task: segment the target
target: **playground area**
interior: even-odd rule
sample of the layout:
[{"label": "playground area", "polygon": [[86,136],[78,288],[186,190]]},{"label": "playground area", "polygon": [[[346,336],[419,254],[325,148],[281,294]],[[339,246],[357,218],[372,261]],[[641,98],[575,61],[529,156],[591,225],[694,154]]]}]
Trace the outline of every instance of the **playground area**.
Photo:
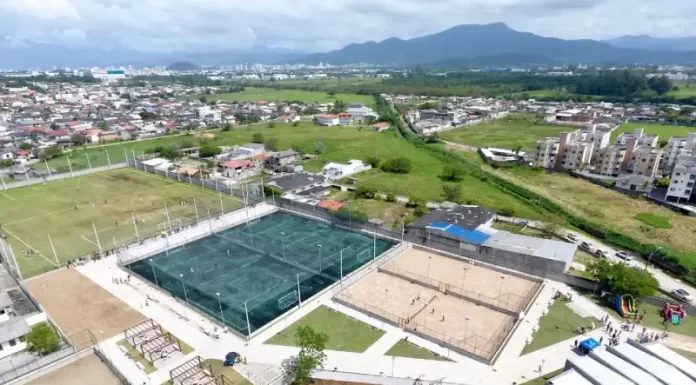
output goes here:
[{"label": "playground area", "polygon": [[143,315],[123,302],[79,272],[74,269],[64,269],[26,281],[26,285],[31,293],[43,307],[59,328],[69,337],[85,330],[91,330],[98,340],[106,339],[122,333],[125,329],[146,320]]},{"label": "playground area", "polygon": [[[338,302],[391,322],[402,328],[445,343],[455,350],[477,356],[487,362],[491,361],[516,322],[519,306],[524,307],[521,299],[508,303],[485,297],[481,293],[489,293],[487,286],[494,286],[496,295],[500,289],[500,281],[505,285],[510,277],[520,281],[510,280],[511,288],[507,289],[503,286],[503,296],[512,294],[508,290],[532,290],[538,283],[511,276],[501,279],[499,273],[491,271],[496,279],[492,285],[483,278],[491,274],[484,268],[456,260],[415,250],[408,250],[341,293],[335,298]],[[464,291],[450,283],[455,273],[459,279],[457,283],[461,286],[464,267],[474,268],[473,279],[466,278],[468,291]],[[438,281],[418,274],[428,274],[428,262],[430,262],[430,277],[436,276],[447,281]],[[450,272],[440,271],[435,276],[435,270],[450,270]],[[406,267],[415,270],[407,272]]]},{"label": "playground area", "polygon": [[65,179],[4,191],[0,196],[0,217],[2,221],[0,232],[5,235],[12,248],[19,267],[25,278],[50,271],[70,260],[104,250],[112,249],[193,223],[196,219],[233,211],[243,207],[243,201],[239,198],[137,170],[126,168]]},{"label": "playground area", "polygon": [[[231,367],[226,364],[221,369],[218,364],[215,364],[216,368],[213,368],[212,360],[204,360],[198,356],[170,370],[170,380],[164,384],[171,385],[229,385],[240,384],[244,385],[248,382],[238,375],[233,378],[229,378],[222,373],[224,369],[229,368],[228,372],[232,371]],[[234,365],[234,360],[231,364]]]},{"label": "playground area", "polygon": [[234,227],[153,256],[130,263],[126,268],[184,301],[194,308],[228,326],[241,335],[250,336],[257,330],[303,301],[307,300],[324,289],[390,249],[393,243],[282,212],[276,212],[245,224]]},{"label": "playground area", "polygon": [[405,275],[409,279],[427,283],[436,287],[443,284],[447,285],[448,291],[461,293],[465,296],[490,303],[503,309],[513,311],[518,313],[524,311],[540,287],[541,282],[499,272],[479,265],[413,248],[410,248],[393,260],[383,266],[382,269]]}]

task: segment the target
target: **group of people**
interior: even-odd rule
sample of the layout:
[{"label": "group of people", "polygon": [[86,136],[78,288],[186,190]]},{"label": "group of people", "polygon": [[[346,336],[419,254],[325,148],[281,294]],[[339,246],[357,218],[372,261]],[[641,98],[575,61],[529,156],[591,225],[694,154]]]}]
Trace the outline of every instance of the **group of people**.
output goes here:
[{"label": "group of people", "polygon": [[28,257],[36,253],[36,251],[35,250],[30,248],[31,249],[26,250],[23,248],[22,247],[21,252],[24,256]]}]

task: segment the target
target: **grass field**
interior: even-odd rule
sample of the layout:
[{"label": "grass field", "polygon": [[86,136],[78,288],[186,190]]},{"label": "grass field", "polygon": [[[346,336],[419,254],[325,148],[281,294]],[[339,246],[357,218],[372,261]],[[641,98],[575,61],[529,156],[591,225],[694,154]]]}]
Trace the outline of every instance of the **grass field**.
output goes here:
[{"label": "grass field", "polygon": [[547,380],[548,380],[560,374],[564,371],[563,369],[559,369],[545,374],[541,376],[526,382],[520,385],[545,385]]},{"label": "grass field", "polygon": [[[696,253],[696,244],[693,240],[696,233],[696,219],[682,215],[642,199],[635,199],[620,193],[588,182],[584,180],[557,173],[549,173],[522,168],[499,170],[488,169],[489,171],[527,188],[563,206],[566,210],[613,229],[647,243],[662,244],[684,252]],[[650,226],[637,219],[636,215],[645,213],[668,219],[673,228],[667,229]],[[682,261],[688,266],[696,266],[696,259]]]},{"label": "grass field", "polygon": [[687,98],[691,97],[696,96],[696,84],[692,83],[682,82],[673,82],[674,86],[676,86],[680,89],[675,91],[673,90],[668,92],[667,95],[677,98]]},{"label": "grass field", "polygon": [[[20,269],[26,277],[49,271],[66,261],[98,251],[100,246],[105,249],[136,240],[135,228],[131,218],[136,217],[138,232],[141,237],[153,236],[163,231],[167,218],[166,207],[173,225],[187,223],[195,219],[197,208],[201,216],[207,215],[207,207],[213,212],[220,212],[220,196],[213,191],[174,181],[170,179],[131,169],[121,169],[10,190],[0,193],[0,217],[3,221],[1,231],[7,235]],[[226,213],[243,206],[238,198],[225,195],[221,198]],[[25,256],[20,250],[36,250],[35,254]],[[179,205],[182,200],[189,202],[184,206]],[[48,236],[54,245],[52,249]],[[192,203],[196,198],[196,207]]]},{"label": "grass field", "polygon": [[655,214],[649,213],[640,213],[635,215],[636,219],[650,226],[657,228],[667,229],[672,228],[669,217],[660,216]]},{"label": "grass field", "polygon": [[404,205],[396,202],[387,202],[383,200],[357,199],[354,199],[347,202],[346,203],[352,208],[366,212],[370,217],[384,220],[386,227],[394,228],[398,227],[398,231],[401,231],[401,224],[406,219],[413,214],[414,209],[408,208]]},{"label": "grass field", "polygon": [[584,318],[580,316],[567,306],[565,301],[557,300],[551,306],[547,314],[540,319],[538,331],[533,334],[531,342],[522,350],[522,355],[532,352],[574,337],[580,338],[581,336],[576,333],[576,330],[580,325],[590,329],[593,322],[597,328],[602,323],[594,317],[588,317]]},{"label": "grass field", "polygon": [[374,98],[370,95],[365,95],[337,93],[331,97],[326,91],[309,91],[289,89],[280,89],[252,87],[246,87],[244,91],[239,93],[219,94],[206,96],[210,100],[234,101],[253,102],[257,101],[278,102],[282,102],[297,101],[307,103],[333,103],[338,100],[348,103],[361,103],[368,106],[374,106]]},{"label": "grass field", "polygon": [[696,132],[696,127],[692,127],[673,125],[650,124],[646,123],[627,123],[614,130],[611,135],[611,141],[613,144],[615,140],[621,133],[628,132],[634,132],[636,128],[643,128],[645,134],[655,134],[659,135],[658,140],[668,140],[672,137],[679,136],[687,136],[689,132]]},{"label": "grass field", "polygon": [[122,340],[116,343],[125,349],[132,360],[142,365],[146,374],[150,374],[158,369],[144,357],[132,344],[125,340]]},{"label": "grass field", "polygon": [[232,367],[225,367],[222,360],[212,359],[206,359],[204,362],[205,365],[210,365],[211,369],[214,376],[224,375],[228,380],[231,380],[234,385],[252,385],[252,383],[240,374]]},{"label": "grass field", "polygon": [[441,135],[443,140],[464,144],[477,147],[494,147],[510,149],[515,149],[521,146],[523,151],[533,151],[536,146],[536,141],[549,136],[557,136],[562,132],[572,130],[568,127],[536,124],[536,119],[534,115],[528,114],[511,114],[509,116],[496,120],[469,127],[452,130]]},{"label": "grass field", "polygon": [[332,310],[325,306],[321,306],[288,327],[265,342],[267,344],[290,346],[296,346],[296,339],[295,334],[298,327],[303,326],[310,326],[317,332],[322,332],[328,335],[328,339],[325,349],[332,350],[355,352],[360,353],[366,350],[384,334],[382,330],[375,329],[364,323],[349,317],[339,312]]},{"label": "grass field", "polygon": [[453,361],[445,357],[435,354],[429,350],[415,345],[403,339],[400,340],[385,353],[385,355],[390,356],[413,358],[419,359],[443,361]]}]

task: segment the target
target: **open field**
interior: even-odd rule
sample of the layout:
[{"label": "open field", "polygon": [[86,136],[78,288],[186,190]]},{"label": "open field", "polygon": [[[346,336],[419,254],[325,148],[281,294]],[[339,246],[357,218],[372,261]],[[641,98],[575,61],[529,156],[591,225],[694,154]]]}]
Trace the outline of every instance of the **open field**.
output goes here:
[{"label": "open field", "polygon": [[126,329],[146,320],[143,315],[74,269],[65,269],[26,281],[28,289],[58,326],[68,336],[89,329],[98,340],[108,339],[121,333]]},{"label": "open field", "polygon": [[[487,170],[515,183],[523,186],[563,206],[572,213],[579,215],[633,237],[641,241],[665,245],[684,252],[696,252],[696,244],[693,240],[696,233],[696,219],[678,214],[672,211],[639,198],[635,199],[620,193],[588,182],[584,180],[557,173],[549,173],[521,168],[502,170],[494,170],[488,167]],[[657,228],[647,225],[635,218],[636,214],[648,213],[669,219],[672,229]],[[683,261],[688,266],[693,266],[696,261]]]},{"label": "open field", "polygon": [[494,121],[486,122],[470,127],[461,128],[449,131],[441,135],[442,139],[453,142],[466,144],[471,146],[480,147],[494,147],[510,149],[515,149],[522,146],[522,151],[533,151],[536,145],[536,141],[549,136],[556,136],[565,131],[569,131],[570,127],[536,124],[534,115],[526,114],[512,114],[508,116]]},{"label": "open field", "polygon": [[667,125],[643,123],[638,123],[630,122],[621,126],[612,132],[611,137],[612,144],[620,134],[626,132],[634,132],[636,128],[643,128],[645,134],[655,134],[659,135],[658,140],[668,140],[672,137],[679,136],[687,136],[689,132],[696,132],[696,127],[691,127],[675,125]]},{"label": "open field", "polygon": [[28,383],[27,385],[92,385],[96,384],[103,385],[121,385],[120,381],[100,359],[97,355],[92,354],[51,372]]},{"label": "open field", "polygon": [[296,339],[295,334],[297,329],[302,326],[310,326],[317,332],[323,332],[329,337],[325,349],[334,350],[356,352],[364,352],[385,333],[380,330],[374,329],[368,325],[362,322],[349,317],[344,314],[331,309],[325,306],[321,306],[308,314],[265,342],[267,344],[291,346],[296,346]]},{"label": "open field", "polygon": [[559,369],[545,374],[541,376],[526,382],[520,385],[545,385],[547,380],[548,380],[560,374],[564,371],[563,369]]},{"label": "open field", "polygon": [[446,357],[435,354],[429,350],[415,345],[407,340],[401,339],[384,354],[390,356],[403,357],[421,359],[441,361],[452,361]]},{"label": "open field", "polygon": [[399,231],[402,231],[401,223],[405,223],[409,217],[413,215],[414,209],[405,207],[405,205],[394,202],[388,202],[383,200],[365,199],[359,198],[344,202],[352,208],[366,212],[370,217],[384,220],[384,227],[393,228]]},{"label": "open field", "polygon": [[678,86],[679,90],[672,90],[667,93],[667,95],[677,98],[687,98],[696,96],[696,85],[692,82],[673,82],[674,86]]},{"label": "open field", "polygon": [[532,335],[532,341],[523,348],[522,355],[529,353],[571,338],[576,337],[582,340],[582,336],[576,333],[577,328],[581,326],[591,329],[592,322],[597,327],[601,327],[601,322],[597,319],[593,317],[589,317],[583,318],[567,306],[567,302],[560,300],[556,300],[551,306],[547,314],[540,319],[538,331]]},{"label": "open field", "polygon": [[[1,231],[7,235],[20,269],[26,277],[51,270],[67,261],[98,251],[100,247],[105,250],[137,239],[133,219],[137,222],[139,237],[150,237],[161,233],[171,221],[173,227],[188,223],[196,219],[196,209],[205,217],[209,207],[214,214],[220,212],[221,196],[210,190],[128,168],[111,171],[9,190],[0,194],[0,217],[3,221]],[[226,213],[243,206],[238,198],[224,195],[221,200]],[[20,250],[35,250],[34,254],[26,255]],[[186,201],[187,205],[181,206],[181,201]]]},{"label": "open field", "polygon": [[370,95],[365,95],[337,93],[331,97],[326,91],[309,91],[290,89],[279,89],[251,87],[246,87],[244,92],[236,93],[208,95],[209,100],[237,101],[252,102],[258,101],[275,102],[288,102],[295,101],[307,103],[333,103],[338,100],[348,103],[361,103],[368,106],[374,106],[374,98]]}]

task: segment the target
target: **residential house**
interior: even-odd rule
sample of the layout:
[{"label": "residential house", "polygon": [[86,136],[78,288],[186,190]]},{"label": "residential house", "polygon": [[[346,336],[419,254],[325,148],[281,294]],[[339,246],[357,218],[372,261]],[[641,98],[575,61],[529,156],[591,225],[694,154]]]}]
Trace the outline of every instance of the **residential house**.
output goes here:
[{"label": "residential house", "polygon": [[356,103],[353,104],[349,104],[346,109],[346,112],[351,114],[354,120],[362,120],[367,117],[375,117],[377,116],[372,109],[362,104]]},{"label": "residential house", "polygon": [[322,174],[328,178],[334,180],[353,175],[373,168],[369,165],[365,165],[361,160],[349,160],[347,164],[335,163],[329,163],[323,167]]},{"label": "residential house", "polygon": [[389,129],[390,127],[390,123],[388,122],[381,122],[371,125],[371,127],[374,131],[381,132]]},{"label": "residential house", "polygon": [[339,121],[339,125],[351,125],[353,121],[353,115],[350,113],[346,112],[342,112],[338,114],[337,114]]},{"label": "residential house", "polygon": [[436,120],[449,123],[455,123],[459,122],[459,114],[453,111],[437,110],[421,110],[420,113],[420,120]]},{"label": "residential house", "polygon": [[268,168],[272,169],[273,171],[278,172],[289,166],[294,166],[297,160],[299,153],[291,149],[279,152],[273,152],[269,154],[266,160],[266,164]]},{"label": "residential house", "polygon": [[267,185],[268,185],[277,189],[284,193],[297,194],[310,189],[324,186],[326,182],[326,178],[324,176],[307,172],[301,172],[299,173],[295,173],[287,174],[271,178]]},{"label": "residential house", "polygon": [[14,152],[18,149],[11,147],[0,147],[0,161],[10,160],[14,160]]},{"label": "residential house", "polygon": [[91,129],[85,130],[80,132],[80,134],[87,138],[87,142],[94,144],[98,144],[100,140],[100,133],[104,132],[103,131],[102,129],[97,128],[93,128]]},{"label": "residential house", "polygon": [[121,136],[115,131],[104,131],[99,133],[98,132],[98,137],[99,143],[108,142],[116,140]]},{"label": "residential house", "polygon": [[293,122],[300,121],[300,117],[298,115],[290,114],[286,114],[284,115],[278,116],[275,120],[281,123],[289,123]]},{"label": "residential house", "polygon": [[228,178],[235,180],[243,180],[251,176],[259,174],[256,167],[255,168],[255,163],[249,160],[231,160],[221,164],[222,168],[222,175]]},{"label": "residential house", "polygon": [[620,189],[632,192],[649,193],[652,189],[652,182],[653,178],[645,176],[639,175],[629,174],[624,175],[616,179],[615,186]]},{"label": "residential house", "polygon": [[69,130],[65,129],[60,129],[58,130],[48,131],[46,134],[46,139],[52,141],[57,142],[61,142],[70,141],[71,135]]},{"label": "residential house", "polygon": [[322,114],[317,117],[317,124],[323,126],[335,126],[339,125],[339,120],[338,115],[332,114]]}]

